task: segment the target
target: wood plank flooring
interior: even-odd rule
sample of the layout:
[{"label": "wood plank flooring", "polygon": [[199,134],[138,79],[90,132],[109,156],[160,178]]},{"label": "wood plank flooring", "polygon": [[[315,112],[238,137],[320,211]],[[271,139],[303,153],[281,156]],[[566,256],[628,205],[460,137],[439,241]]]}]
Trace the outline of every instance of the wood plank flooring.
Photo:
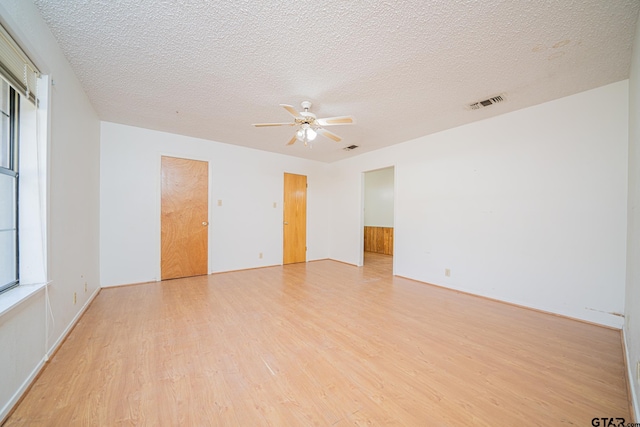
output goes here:
[{"label": "wood plank flooring", "polygon": [[390,256],[367,254],[363,269],[328,260],[102,290],[5,425],[111,426],[116,425],[183,426],[330,426],[364,425],[397,426],[590,426],[593,417],[621,417],[631,422],[619,331],[558,317],[391,276]]}]

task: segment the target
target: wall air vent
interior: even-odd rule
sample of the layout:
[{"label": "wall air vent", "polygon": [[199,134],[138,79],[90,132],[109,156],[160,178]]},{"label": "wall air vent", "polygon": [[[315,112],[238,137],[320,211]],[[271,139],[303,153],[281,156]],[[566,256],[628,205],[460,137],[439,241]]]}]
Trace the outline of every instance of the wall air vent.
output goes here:
[{"label": "wall air vent", "polygon": [[482,108],[487,107],[496,103],[502,102],[506,100],[505,96],[506,95],[502,94],[484,100],[472,103],[468,105],[468,109],[475,110]]},{"label": "wall air vent", "polygon": [[348,146],[344,148],[343,149],[343,150],[348,151],[354,150],[355,149],[359,147],[356,145],[351,145],[349,146]]}]

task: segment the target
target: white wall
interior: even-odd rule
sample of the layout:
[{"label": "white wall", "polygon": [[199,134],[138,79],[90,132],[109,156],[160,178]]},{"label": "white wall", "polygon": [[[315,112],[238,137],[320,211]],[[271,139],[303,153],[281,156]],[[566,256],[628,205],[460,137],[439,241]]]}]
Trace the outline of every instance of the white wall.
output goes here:
[{"label": "white wall", "polygon": [[[627,82],[623,81],[576,95],[428,136],[332,164],[331,174],[333,178],[330,217],[330,257],[352,264],[359,263],[361,215],[361,172],[395,165],[395,274],[419,280],[594,322],[621,327],[624,304],[627,165]],[[451,277],[444,277],[445,268],[451,269]]]},{"label": "white wall", "polygon": [[[44,292],[33,296],[0,318],[0,362],[5,368],[0,370],[0,421],[5,416],[50,352],[60,341],[74,323],[82,309],[99,288],[99,140],[100,134],[99,121],[80,84],[33,3],[22,0],[3,0],[0,4],[0,14],[2,21],[43,72],[50,75],[56,83],[50,90],[49,191],[48,273],[51,284],[49,288],[50,318],[48,330],[45,311]],[[77,302],[73,302],[73,293],[77,293]]]},{"label": "white wall", "polygon": [[[322,259],[328,256],[326,164],[232,145],[116,124],[103,122],[101,134],[101,279],[104,286],[159,280],[160,270],[160,161],[162,154],[208,161],[210,166],[210,244],[209,271],[216,272],[282,264],[282,226],[283,179],[285,172],[308,175],[307,260]],[[222,200],[222,206],[217,205],[217,200]]]},{"label": "white wall", "polygon": [[640,361],[640,20],[638,20],[633,51],[629,88],[629,142],[628,159],[629,181],[628,199],[627,262],[625,320],[624,332],[627,350],[627,358],[629,366],[629,376],[631,380],[631,387],[635,405],[636,421],[640,421],[640,387],[636,366]]},{"label": "white wall", "polygon": [[364,225],[376,227],[394,227],[394,168],[385,168],[380,170],[370,171],[365,173],[364,204]]},{"label": "white wall", "polygon": [[4,313],[0,318],[0,362],[4,368],[0,372],[0,395],[1,401],[0,424],[28,386],[44,363],[46,330],[45,329],[45,294],[42,292],[34,295],[22,304],[8,312]]},{"label": "white wall", "polygon": [[[47,336],[44,294],[37,294],[0,318],[0,365],[11,369],[0,369],[0,421],[52,349],[70,328],[83,307],[98,288],[99,272],[105,286],[158,279],[159,269],[159,154],[198,158],[210,161],[212,173],[212,200],[222,199],[223,207],[211,206],[211,271],[220,271],[282,263],[282,175],[285,171],[309,176],[308,260],[329,257],[357,265],[362,238],[362,172],[396,165],[396,274],[609,325],[621,326],[623,307],[626,314],[625,331],[632,365],[640,358],[639,288],[638,177],[640,124],[638,120],[639,76],[638,42],[636,37],[630,92],[626,81],[433,135],[329,165],[202,140],[106,123],[102,126],[55,41],[31,1],[3,0],[0,4],[2,18],[37,63],[55,82],[51,94],[49,250],[50,303],[54,320]],[[626,231],[627,142],[629,146],[629,235]],[[625,239],[630,238],[627,262],[627,304],[625,308]],[[630,128],[627,120],[628,94],[632,97]],[[452,277],[444,278],[444,268],[451,268]],[[73,292],[78,293],[78,302],[73,305]]]}]

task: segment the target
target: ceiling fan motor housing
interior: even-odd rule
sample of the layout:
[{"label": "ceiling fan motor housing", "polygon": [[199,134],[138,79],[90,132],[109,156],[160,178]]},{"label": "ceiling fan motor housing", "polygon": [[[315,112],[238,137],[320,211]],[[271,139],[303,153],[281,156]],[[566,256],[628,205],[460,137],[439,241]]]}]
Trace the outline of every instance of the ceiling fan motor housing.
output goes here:
[{"label": "ceiling fan motor housing", "polygon": [[300,119],[301,124],[312,124],[314,123],[316,119],[316,115],[312,113],[305,111],[299,113],[301,117],[301,121]]}]

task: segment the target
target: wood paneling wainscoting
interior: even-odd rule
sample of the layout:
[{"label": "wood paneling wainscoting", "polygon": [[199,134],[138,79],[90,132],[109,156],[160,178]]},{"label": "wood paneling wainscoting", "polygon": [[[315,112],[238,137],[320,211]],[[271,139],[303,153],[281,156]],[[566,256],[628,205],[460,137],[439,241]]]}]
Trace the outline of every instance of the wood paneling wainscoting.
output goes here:
[{"label": "wood paneling wainscoting", "polygon": [[391,227],[380,227],[364,226],[364,248],[365,252],[371,252],[389,255],[393,255],[393,247],[394,229]]}]

